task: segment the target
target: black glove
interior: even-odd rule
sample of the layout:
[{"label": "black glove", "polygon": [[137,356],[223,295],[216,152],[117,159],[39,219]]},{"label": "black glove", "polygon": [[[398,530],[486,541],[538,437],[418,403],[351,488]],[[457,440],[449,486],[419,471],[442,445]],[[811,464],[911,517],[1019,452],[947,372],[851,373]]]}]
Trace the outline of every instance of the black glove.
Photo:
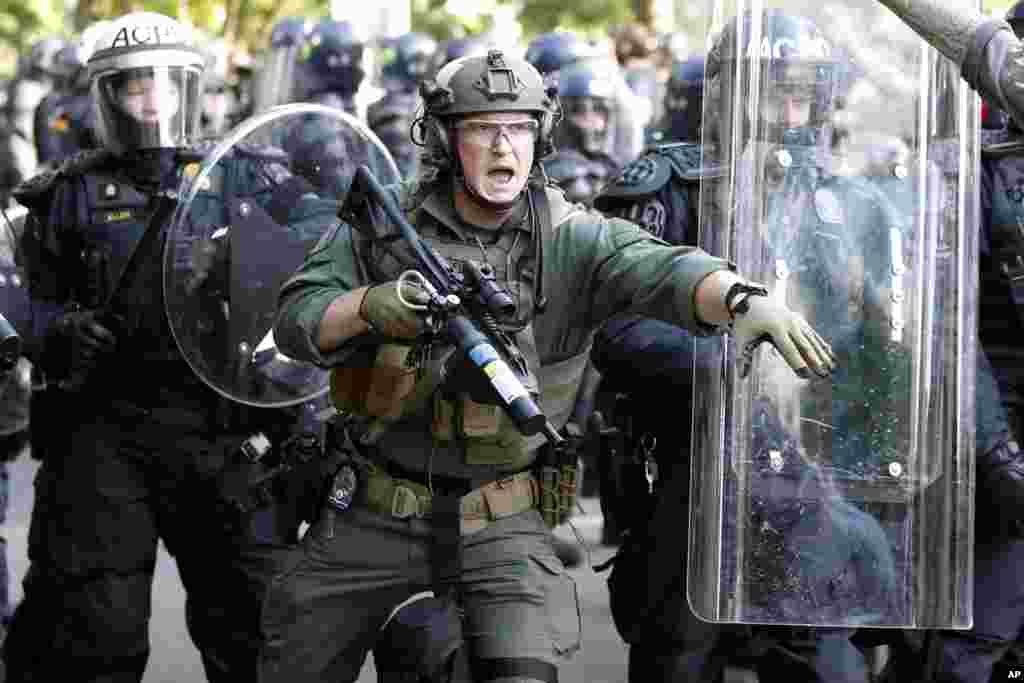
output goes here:
[{"label": "black glove", "polygon": [[987,500],[998,512],[1000,518],[1007,521],[1024,522],[1024,455],[1016,441],[1004,441],[977,459],[977,472],[979,500]]},{"label": "black glove", "polygon": [[114,326],[110,319],[103,318],[101,323],[101,312],[94,310],[69,312],[60,317],[54,322],[47,340],[45,353],[51,364],[50,370],[60,375],[73,376],[80,375],[93,369],[102,357],[114,351],[117,345],[117,338],[110,328]]}]

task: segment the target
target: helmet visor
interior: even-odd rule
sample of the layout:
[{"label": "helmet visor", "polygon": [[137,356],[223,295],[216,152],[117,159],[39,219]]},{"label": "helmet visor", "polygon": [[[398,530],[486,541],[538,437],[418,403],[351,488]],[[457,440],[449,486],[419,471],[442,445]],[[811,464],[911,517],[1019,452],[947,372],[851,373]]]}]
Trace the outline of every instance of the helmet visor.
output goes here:
[{"label": "helmet visor", "polygon": [[107,144],[116,151],[124,152],[148,149],[181,147],[196,137],[198,132],[201,106],[199,69],[191,66],[157,66],[122,70],[100,75],[93,86],[100,126],[105,134]]}]

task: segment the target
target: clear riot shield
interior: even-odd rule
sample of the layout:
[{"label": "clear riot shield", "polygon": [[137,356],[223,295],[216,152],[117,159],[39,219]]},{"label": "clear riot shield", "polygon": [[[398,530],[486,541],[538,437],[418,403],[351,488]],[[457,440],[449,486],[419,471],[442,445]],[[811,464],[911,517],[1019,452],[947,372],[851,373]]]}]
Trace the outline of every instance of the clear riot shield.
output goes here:
[{"label": "clear riot shield", "polygon": [[275,108],[241,123],[206,155],[202,162],[186,168],[178,195],[180,199],[165,243],[164,266],[165,305],[172,332],[182,354],[195,373],[213,389],[232,400],[253,406],[285,406],[302,402],[328,391],[328,372],[279,353],[272,332],[279,290],[327,229],[334,225],[356,169],[365,164],[384,185],[398,182],[399,175],[394,162],[379,140],[359,121],[339,110],[312,104],[293,104]]},{"label": "clear riot shield", "polygon": [[758,348],[748,378],[738,377],[737,352],[728,336],[713,344],[696,370],[687,596],[694,613],[709,622],[967,629],[971,624],[975,341],[978,105],[950,65],[874,1],[846,0],[836,3],[709,0],[705,15],[710,39],[703,122],[704,168],[717,168],[700,185],[700,246],[736,263],[738,270],[804,316],[832,344],[840,366],[830,380],[800,380],[769,344]]}]

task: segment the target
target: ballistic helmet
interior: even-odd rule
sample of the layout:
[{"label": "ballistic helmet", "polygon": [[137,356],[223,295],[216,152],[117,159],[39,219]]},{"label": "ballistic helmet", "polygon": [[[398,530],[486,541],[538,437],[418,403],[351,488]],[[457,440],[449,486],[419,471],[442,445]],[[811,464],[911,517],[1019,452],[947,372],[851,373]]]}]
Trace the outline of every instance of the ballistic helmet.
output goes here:
[{"label": "ballistic helmet", "polygon": [[435,77],[421,84],[420,93],[424,101],[424,115],[416,122],[413,140],[427,149],[423,161],[440,169],[450,168],[454,160],[454,152],[450,143],[451,128],[457,119],[469,114],[497,112],[526,112],[536,117],[540,125],[535,148],[535,162],[553,152],[552,132],[560,117],[556,87],[546,85],[537,70],[524,60],[507,56],[501,50],[491,49],[486,56],[474,56],[458,59],[446,65]]}]

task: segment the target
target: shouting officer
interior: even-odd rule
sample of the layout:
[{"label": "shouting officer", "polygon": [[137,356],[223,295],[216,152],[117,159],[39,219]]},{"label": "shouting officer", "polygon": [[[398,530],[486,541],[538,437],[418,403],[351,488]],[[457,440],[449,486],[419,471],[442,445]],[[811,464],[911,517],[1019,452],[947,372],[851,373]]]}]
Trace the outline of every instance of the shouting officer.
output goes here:
[{"label": "shouting officer", "polygon": [[[560,451],[521,431],[472,360],[432,333],[416,277],[408,272],[409,253],[395,238],[394,226],[376,224],[361,210],[331,234],[282,288],[275,336],[287,355],[335,368],[335,398],[358,405],[358,377],[370,366],[371,386],[393,386],[371,402],[388,406],[383,413],[363,401],[360,411],[380,417],[355,440],[359,487],[348,510],[323,517],[306,535],[294,564],[268,595],[266,624],[278,637],[266,657],[265,681],[355,680],[379,629],[395,604],[433,584],[456,598],[474,681],[557,682],[559,662],[580,647],[581,625],[573,582],[553,553],[547,523],[557,523],[562,505],[538,505],[556,490],[570,494],[574,480],[533,473],[540,458]],[[628,221],[607,218],[566,201],[560,192],[544,185],[537,163],[551,151],[557,97],[531,65],[492,49],[486,56],[454,60],[423,86],[426,113],[419,132],[432,173],[419,184],[392,188],[398,204],[425,242],[468,278],[480,273],[513,303],[480,322],[518,370],[501,374],[525,390],[514,394],[542,406],[551,442],[567,420],[585,366],[594,328],[616,313],[637,312],[668,320],[699,334],[714,334],[731,326],[741,347],[770,339],[800,376],[827,376],[833,368],[830,347],[800,318],[731,271],[728,263],[689,247],[669,247]],[[414,382],[389,382],[378,370],[395,377],[395,361]]]},{"label": "shouting officer", "polygon": [[[203,58],[186,27],[163,15],[141,12],[115,19],[101,36],[87,65],[101,148],[72,157],[56,170],[20,185],[15,197],[30,210],[22,242],[37,333],[26,341],[30,358],[44,374],[46,387],[33,407],[33,447],[43,461],[36,483],[29,542],[30,567],[3,651],[10,681],[49,681],[70,675],[81,681],[141,681],[148,657],[151,589],[159,539],[175,558],[187,594],[186,620],[210,681],[253,680],[261,636],[258,619],[262,571],[272,573],[274,550],[296,540],[299,519],[293,504],[281,502],[275,491],[249,489],[250,479],[268,457],[286,469],[299,460],[316,462],[319,427],[304,407],[267,409],[230,404],[195,374],[180,352],[165,306],[171,296],[161,277],[164,237],[181,187],[195,172],[204,150],[189,145],[199,133]],[[292,195],[280,152],[253,147],[222,163],[223,171],[204,188],[228,187],[236,204],[210,201],[197,224],[243,227],[237,203],[272,207],[278,194]],[[312,241],[332,221],[333,209],[317,215],[313,194],[294,205]],[[205,281],[211,285],[226,278],[212,269]],[[195,249],[213,254],[217,246],[202,242]],[[197,287],[192,300],[208,302]],[[248,312],[231,306],[232,319]],[[275,213],[286,224],[287,211]]]}]

